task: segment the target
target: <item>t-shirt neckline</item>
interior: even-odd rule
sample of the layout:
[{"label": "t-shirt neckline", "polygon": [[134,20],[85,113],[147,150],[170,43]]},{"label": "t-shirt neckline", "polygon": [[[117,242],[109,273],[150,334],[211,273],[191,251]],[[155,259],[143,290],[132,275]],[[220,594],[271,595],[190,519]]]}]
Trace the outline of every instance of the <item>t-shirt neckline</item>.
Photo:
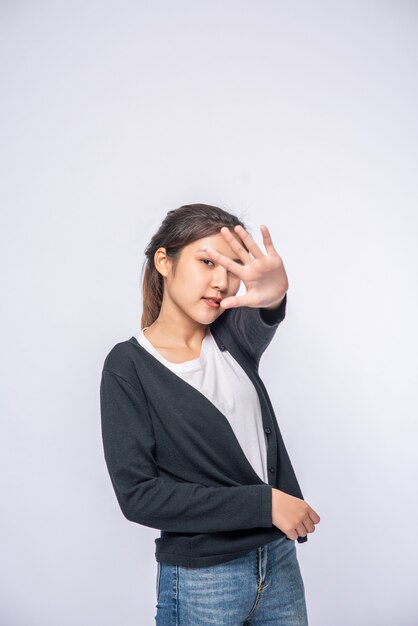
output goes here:
[{"label": "t-shirt neckline", "polygon": [[[177,363],[171,361],[165,358],[153,345],[149,340],[144,333],[144,329],[149,327],[144,327],[138,333],[146,342],[152,353],[165,364],[170,368],[172,368],[178,371],[182,370],[182,371],[194,369],[198,369],[202,364],[204,360],[206,352],[207,343],[211,338],[211,332],[208,326],[201,345],[201,349],[199,357],[181,362]],[[135,336],[136,340],[137,336]]]}]

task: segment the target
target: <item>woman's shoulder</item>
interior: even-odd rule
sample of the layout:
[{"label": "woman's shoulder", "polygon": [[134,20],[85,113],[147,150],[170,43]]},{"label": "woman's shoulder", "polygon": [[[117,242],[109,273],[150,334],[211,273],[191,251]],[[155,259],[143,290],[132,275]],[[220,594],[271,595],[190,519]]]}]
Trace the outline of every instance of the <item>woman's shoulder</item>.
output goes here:
[{"label": "woman's shoulder", "polygon": [[138,365],[141,361],[142,353],[138,343],[134,336],[133,336],[128,339],[117,342],[110,350],[104,359],[103,370],[110,371],[117,375],[131,379],[133,371],[137,371]]}]

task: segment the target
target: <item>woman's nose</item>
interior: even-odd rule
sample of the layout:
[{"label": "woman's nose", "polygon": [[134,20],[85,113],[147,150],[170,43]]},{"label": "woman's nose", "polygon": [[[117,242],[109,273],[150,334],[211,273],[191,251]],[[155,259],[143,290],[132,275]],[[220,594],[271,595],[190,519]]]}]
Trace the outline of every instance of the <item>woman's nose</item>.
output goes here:
[{"label": "woman's nose", "polygon": [[212,285],[214,287],[216,287],[222,290],[226,288],[228,284],[228,272],[225,267],[219,266],[213,276]]}]

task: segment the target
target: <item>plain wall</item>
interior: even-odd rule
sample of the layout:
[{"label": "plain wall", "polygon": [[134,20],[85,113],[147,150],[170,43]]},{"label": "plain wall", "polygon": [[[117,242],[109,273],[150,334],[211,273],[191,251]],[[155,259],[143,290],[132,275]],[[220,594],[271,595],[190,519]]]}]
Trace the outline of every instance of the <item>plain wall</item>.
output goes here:
[{"label": "plain wall", "polygon": [[156,568],[154,542],[160,531],[128,522],[119,509],[104,462],[100,430],[99,385],[104,358],[115,343],[129,338],[140,328],[142,252],[168,210],[193,202],[215,203],[239,215],[261,245],[260,224],[267,223],[289,278],[287,315],[261,362],[261,374],[268,390],[304,496],[322,518],[318,527],[297,550],[305,584],[310,626],[412,626],[418,623],[416,518],[418,337],[417,258],[417,94],[418,6],[412,1],[307,2],[230,0],[5,2],[0,3],[1,253],[0,623],[5,626],[138,626],[154,624]]}]

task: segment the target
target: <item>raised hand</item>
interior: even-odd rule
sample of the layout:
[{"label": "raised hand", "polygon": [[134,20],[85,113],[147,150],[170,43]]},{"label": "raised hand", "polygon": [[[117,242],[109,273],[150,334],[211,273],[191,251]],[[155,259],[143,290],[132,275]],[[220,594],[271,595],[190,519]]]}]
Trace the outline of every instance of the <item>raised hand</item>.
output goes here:
[{"label": "raised hand", "polygon": [[225,309],[243,306],[272,308],[281,302],[288,288],[288,278],[281,258],[274,247],[267,225],[261,225],[260,229],[262,233],[263,241],[267,253],[264,254],[254,240],[241,225],[236,225],[233,230],[245,244],[249,252],[244,247],[225,226],[219,230],[232,249],[244,264],[244,266],[219,253],[211,247],[206,247],[206,251],[211,260],[220,264],[241,279],[248,291],[242,296],[233,296],[223,299],[220,306]]}]

